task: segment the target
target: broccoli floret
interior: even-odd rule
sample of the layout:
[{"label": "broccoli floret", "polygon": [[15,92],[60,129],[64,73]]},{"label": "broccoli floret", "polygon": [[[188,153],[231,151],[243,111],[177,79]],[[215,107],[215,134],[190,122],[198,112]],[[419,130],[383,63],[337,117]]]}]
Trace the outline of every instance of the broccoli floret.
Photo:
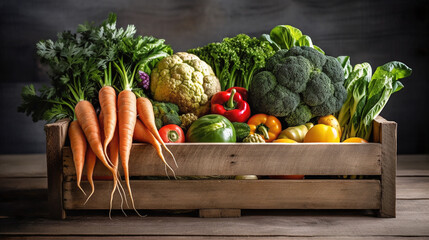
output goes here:
[{"label": "broccoli floret", "polygon": [[299,123],[306,122],[307,124],[312,117],[312,111],[308,106],[304,104],[299,104],[292,113],[285,117],[285,121],[287,122],[289,126],[296,126],[301,124]]},{"label": "broccoli floret", "polygon": [[181,125],[181,121],[178,113],[179,109],[177,105],[172,103],[152,101],[153,108],[155,119],[155,123],[157,128],[159,129],[163,126],[168,124],[172,124]]},{"label": "broccoli floret", "polygon": [[162,118],[163,125],[171,124],[175,124],[180,126],[181,125],[181,121],[177,112],[173,112],[175,113],[166,113]]},{"label": "broccoli floret", "polygon": [[284,59],[284,64],[278,64],[274,67],[273,72],[275,75],[279,84],[286,87],[292,91],[296,93],[300,93],[306,89],[306,85],[310,77],[312,70],[312,66],[307,59],[301,56],[295,57],[288,57]]},{"label": "broccoli floret", "polygon": [[[267,114],[278,116],[281,115],[286,115],[293,111],[299,103],[300,99],[299,94],[295,93],[291,91],[287,88],[281,85],[277,84],[275,76],[270,72],[264,71],[257,74],[253,80],[252,84],[250,85],[249,92],[259,92],[259,95],[250,95],[250,103],[253,108],[258,109],[265,108]],[[267,109],[266,106],[271,106]]]},{"label": "broccoli floret", "polygon": [[286,122],[291,126],[300,125],[306,123],[313,117],[329,115],[339,111],[347,96],[347,93],[343,85],[344,79],[344,73],[340,63],[334,57],[326,56],[314,49],[309,47],[294,47],[289,50],[280,50],[273,56],[267,60],[266,70],[255,75],[249,88],[249,101],[254,111],[285,118]]},{"label": "broccoli floret", "polygon": [[273,56],[268,59],[267,60],[266,65],[265,67],[267,71],[273,71],[276,65],[278,64],[282,64],[288,56],[286,55],[288,51],[287,49],[282,49],[278,51],[273,55]]},{"label": "broccoli floret", "polygon": [[305,90],[302,95],[303,99],[302,99],[307,105],[311,106],[315,106],[320,105],[326,101],[333,94],[334,90],[333,86],[330,79],[325,74],[318,72],[313,72],[311,75],[310,79]]},{"label": "broccoli floret", "polygon": [[338,65],[341,66],[341,65],[336,58],[330,56],[326,56],[327,58],[327,60],[324,66],[323,67],[323,73],[325,73],[328,78],[330,78],[333,83],[340,82],[344,82],[340,80],[345,79],[343,70],[341,71],[338,70]]}]

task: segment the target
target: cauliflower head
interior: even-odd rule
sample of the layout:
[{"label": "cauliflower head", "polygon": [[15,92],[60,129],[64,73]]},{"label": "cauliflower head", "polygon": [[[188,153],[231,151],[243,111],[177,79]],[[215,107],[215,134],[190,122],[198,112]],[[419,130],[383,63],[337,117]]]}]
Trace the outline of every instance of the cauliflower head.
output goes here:
[{"label": "cauliflower head", "polygon": [[278,117],[284,117],[289,126],[294,126],[304,124],[314,117],[332,114],[340,110],[347,96],[347,92],[343,85],[345,79],[343,70],[340,63],[333,57],[325,55],[310,47],[294,47],[289,50],[284,49],[280,50],[267,61],[266,70],[255,75],[249,88],[249,101],[254,111],[269,114]]},{"label": "cauliflower head", "polygon": [[211,67],[195,55],[184,52],[178,52],[173,55],[163,58],[152,71],[151,76],[150,90],[154,100],[174,103],[178,105],[181,113],[192,113],[198,116],[206,115],[210,110],[210,100],[213,95],[221,90],[220,84]]}]

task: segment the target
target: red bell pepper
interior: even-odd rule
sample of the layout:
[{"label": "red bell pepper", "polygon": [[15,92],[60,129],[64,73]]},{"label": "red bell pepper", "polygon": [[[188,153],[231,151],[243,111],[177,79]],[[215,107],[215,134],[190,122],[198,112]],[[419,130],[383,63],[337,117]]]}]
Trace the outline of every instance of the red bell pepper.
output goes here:
[{"label": "red bell pepper", "polygon": [[246,122],[250,115],[250,108],[248,103],[242,99],[241,94],[237,92],[237,90],[233,88],[230,92],[225,91],[216,93],[211,100],[211,113],[218,114],[224,116],[232,122]]}]

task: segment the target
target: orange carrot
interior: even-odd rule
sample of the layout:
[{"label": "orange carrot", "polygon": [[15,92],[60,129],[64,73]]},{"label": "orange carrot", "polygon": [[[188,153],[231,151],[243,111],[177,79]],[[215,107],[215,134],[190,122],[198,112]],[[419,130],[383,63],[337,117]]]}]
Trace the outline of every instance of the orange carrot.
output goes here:
[{"label": "orange carrot", "polygon": [[158,155],[168,168],[175,174],[174,172],[167,162],[166,162],[162,152],[162,149],[160,144],[149,130],[141,121],[137,119],[133,137],[134,140],[138,142],[148,143],[152,145],[155,149]]},{"label": "orange carrot", "polygon": [[108,148],[109,150],[109,157],[112,163],[112,165],[116,172],[117,170],[118,172],[119,160],[119,132],[118,127],[116,127],[114,133],[113,137],[110,143]]},{"label": "orange carrot", "polygon": [[[117,184],[120,184],[116,173],[113,167],[109,163],[103,150],[100,131],[99,122],[93,106],[89,101],[83,100],[79,101],[75,107],[75,113],[90,146],[92,150],[97,157],[103,164],[112,174],[114,183],[113,189],[111,193],[110,204],[110,209],[112,208],[113,202],[113,196],[117,186]],[[110,216],[110,212],[109,210],[109,218]]]},{"label": "orange carrot", "polygon": [[96,163],[96,156],[90,147],[88,147],[86,153],[86,163],[87,177],[88,181],[90,184],[91,188],[91,192],[84,204],[90,199],[93,194],[95,190],[93,179],[93,174]]},{"label": "orange carrot", "polygon": [[99,92],[99,99],[101,111],[104,115],[102,119],[103,119],[103,128],[101,128],[105,138],[103,141],[103,148],[104,152],[109,160],[109,156],[107,150],[108,145],[112,140],[115,131],[117,120],[116,96],[116,93],[114,88],[110,86],[103,86]]},{"label": "orange carrot", "polygon": [[75,107],[75,113],[78,121],[85,135],[90,146],[95,154],[108,169],[114,174],[114,170],[108,163],[104,153],[101,141],[101,136],[98,117],[97,116],[94,108],[89,101],[84,100],[77,103]]},{"label": "orange carrot", "polygon": [[128,90],[124,90],[119,93],[118,98],[118,111],[119,145],[119,153],[126,183],[130,197],[132,205],[135,211],[141,216],[137,211],[135,207],[132,193],[129,178],[129,158],[132,145],[133,135],[136,122],[137,118],[136,101],[136,96],[132,91]]},{"label": "orange carrot", "polygon": [[[168,149],[160,136],[158,131],[156,127],[155,120],[152,103],[151,103],[149,99],[144,97],[139,97],[137,100],[137,111],[139,119],[141,120],[146,127],[152,134],[155,138],[166,150],[172,157],[176,166],[177,168],[178,166],[174,156],[170,150]],[[172,170],[170,166],[168,166],[171,170]],[[163,162],[168,165],[165,161]]]},{"label": "orange carrot", "polygon": [[87,147],[87,143],[85,137],[85,136],[78,122],[78,121],[75,120],[71,122],[69,126],[68,133],[70,140],[71,147],[73,155],[73,159],[75,167],[77,180],[77,185],[80,190],[86,195],[86,194],[80,185],[83,170],[85,159],[85,155]]}]

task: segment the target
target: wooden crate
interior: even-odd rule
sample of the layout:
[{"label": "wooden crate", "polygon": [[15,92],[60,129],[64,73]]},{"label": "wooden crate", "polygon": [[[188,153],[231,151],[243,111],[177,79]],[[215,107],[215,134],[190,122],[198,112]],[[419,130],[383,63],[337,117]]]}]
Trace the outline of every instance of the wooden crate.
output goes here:
[{"label": "wooden crate", "polygon": [[[396,123],[377,116],[373,125],[373,143],[364,144],[326,143],[273,144],[225,143],[195,143],[167,144],[175,156],[179,166],[175,171],[177,176],[204,176],[221,175],[225,176],[244,175],[322,175],[321,179],[287,180],[279,179],[245,180],[223,179],[195,180],[139,180],[146,176],[165,176],[165,168],[151,146],[146,144],[133,144],[130,159],[130,168],[131,184],[137,209],[198,209],[201,217],[239,217],[242,209],[370,209],[377,210],[380,217],[396,217],[396,185],[395,181],[397,156]],[[95,194],[84,206],[85,197],[76,187],[75,174],[71,150],[65,145],[68,125],[69,121],[63,120],[46,126],[49,200],[52,218],[66,218],[66,210],[89,209],[108,209],[110,192],[113,186],[112,180],[95,180]],[[372,176],[372,179],[333,179],[329,177],[337,175],[359,175]],[[108,172],[101,164],[97,164],[94,176],[109,176]],[[120,209],[120,200],[116,193],[113,209]],[[81,184],[89,191],[89,184],[85,181]]]}]

